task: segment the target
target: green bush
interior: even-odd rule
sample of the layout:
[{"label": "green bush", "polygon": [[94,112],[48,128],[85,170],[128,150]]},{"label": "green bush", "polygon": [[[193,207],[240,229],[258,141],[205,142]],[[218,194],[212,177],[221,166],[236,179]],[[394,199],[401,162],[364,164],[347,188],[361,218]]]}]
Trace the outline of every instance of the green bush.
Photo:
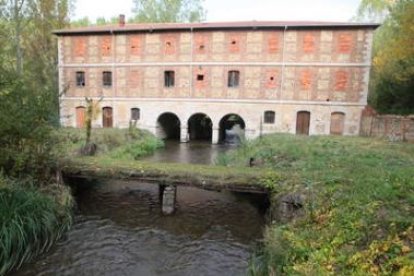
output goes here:
[{"label": "green bush", "polygon": [[[152,153],[157,149],[163,146],[163,142],[150,133],[150,132],[133,127],[128,129],[106,128],[93,129],[92,133],[91,142],[96,143],[98,150],[98,155],[103,155],[107,154],[112,157],[117,158],[133,160]],[[60,156],[64,157],[78,154],[80,149],[85,143],[85,129],[65,128],[60,128],[55,131],[56,139],[59,140],[59,147]]]},{"label": "green bush", "polygon": [[162,141],[150,135],[146,135],[140,139],[133,141],[110,152],[110,156],[116,159],[136,160],[144,156],[151,154],[156,150],[164,145]]},{"label": "green bush", "polygon": [[63,206],[51,197],[32,189],[24,189],[14,186],[0,188],[0,276],[14,268],[18,268],[22,263],[30,260],[37,255],[46,251],[54,244],[69,227],[71,220],[69,206]]}]

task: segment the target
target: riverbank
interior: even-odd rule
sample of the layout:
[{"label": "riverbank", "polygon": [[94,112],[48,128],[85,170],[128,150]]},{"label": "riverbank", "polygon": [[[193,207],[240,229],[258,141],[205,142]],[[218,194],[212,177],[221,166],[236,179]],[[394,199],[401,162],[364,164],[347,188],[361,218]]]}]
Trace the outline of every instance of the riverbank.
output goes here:
[{"label": "riverbank", "polygon": [[[34,179],[30,174],[24,178],[15,178],[11,179],[0,175],[0,249],[0,276],[11,270],[19,268],[22,264],[31,260],[38,255],[45,252],[70,228],[72,217],[73,198],[68,187],[54,183],[38,183],[45,180]],[[97,146],[97,156],[103,156],[120,160],[133,160],[152,153],[158,148],[162,147],[163,143],[148,132],[133,128],[128,130],[108,129],[93,130],[92,140]],[[86,132],[82,129],[59,128],[50,133],[48,144],[53,145],[48,153],[51,163],[40,169],[50,173],[49,165],[55,169],[59,169],[59,160],[63,158],[78,156],[81,148],[84,144]]]},{"label": "riverbank", "polygon": [[283,195],[290,195],[300,199],[301,215],[288,222],[275,221],[266,229],[263,249],[251,263],[250,272],[254,275],[276,275],[280,274],[295,275],[379,275],[387,275],[397,273],[401,275],[414,275],[414,219],[412,215],[414,211],[414,145],[403,143],[393,143],[383,140],[357,137],[353,137],[269,135],[257,140],[248,142],[236,151],[224,155],[219,158],[219,164],[226,166],[246,166],[246,159],[253,158],[251,165],[284,172],[286,179],[282,185],[274,186],[273,206],[277,205]]},{"label": "riverbank", "polygon": [[62,185],[54,184],[49,184],[39,188],[35,188],[32,181],[28,180],[11,180],[0,176],[0,275],[3,275],[9,271],[20,267],[24,262],[28,262],[38,255],[47,251],[70,227],[72,220],[72,214],[73,200],[69,188]]},{"label": "riverbank", "polygon": [[[153,153],[158,149],[163,147],[164,145],[163,141],[157,138],[152,134],[147,131],[132,127],[128,129],[102,128],[92,130],[91,142],[95,144],[97,148],[95,156],[111,158],[118,160],[136,160],[141,157],[149,155]],[[85,145],[86,133],[84,129],[70,128],[59,128],[54,133],[55,139],[59,140],[59,145],[56,150],[58,151],[57,155],[61,158],[75,157],[80,155],[81,148]]]}]

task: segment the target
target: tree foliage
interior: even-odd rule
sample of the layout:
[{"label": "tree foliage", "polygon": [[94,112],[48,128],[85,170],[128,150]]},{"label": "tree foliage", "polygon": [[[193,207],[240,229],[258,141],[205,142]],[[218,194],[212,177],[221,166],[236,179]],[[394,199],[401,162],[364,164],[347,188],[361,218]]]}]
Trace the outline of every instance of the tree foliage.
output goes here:
[{"label": "tree foliage", "polygon": [[205,16],[205,11],[202,6],[202,0],[134,0],[134,7],[133,11],[135,15],[130,22],[154,22],[158,23],[167,22],[199,22],[204,20]]},{"label": "tree foliage", "polygon": [[386,17],[389,13],[393,5],[396,1],[397,0],[361,0],[361,2],[358,8],[356,19],[359,21],[365,21],[365,20],[377,22],[382,22]]},{"label": "tree foliage", "polygon": [[51,153],[52,149],[50,138],[51,125],[58,123],[59,117],[57,71],[57,38],[52,34],[52,30],[64,27],[68,24],[71,4],[70,0],[0,0],[0,34],[11,39],[0,39],[0,103],[0,169],[9,175],[18,176],[25,174],[31,174],[40,179],[47,176],[47,169],[54,166]]},{"label": "tree foliage", "polygon": [[377,110],[381,112],[405,114],[414,112],[414,27],[414,0],[399,0],[390,9],[390,14],[379,29],[376,32],[374,39],[373,62],[373,66],[370,83],[370,96],[369,101]]}]

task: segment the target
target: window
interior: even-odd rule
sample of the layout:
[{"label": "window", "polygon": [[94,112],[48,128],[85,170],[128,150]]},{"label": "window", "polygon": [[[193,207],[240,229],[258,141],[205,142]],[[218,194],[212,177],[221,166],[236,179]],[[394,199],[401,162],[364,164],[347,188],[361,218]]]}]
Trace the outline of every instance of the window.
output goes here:
[{"label": "window", "polygon": [[140,109],[138,108],[132,108],[131,111],[131,120],[132,120],[136,121],[140,119]]},{"label": "window", "polygon": [[238,87],[239,85],[239,78],[240,72],[238,71],[229,71],[228,74],[228,87]]},{"label": "window", "polygon": [[102,77],[103,75],[103,86],[112,86],[112,72],[108,71],[104,71]]},{"label": "window", "polygon": [[197,74],[197,81],[203,81],[204,79],[204,75],[202,74]]},{"label": "window", "polygon": [[175,76],[175,72],[173,71],[165,71],[164,74],[164,81],[165,87],[174,87]]},{"label": "window", "polygon": [[273,111],[265,111],[264,114],[264,123],[269,124],[274,124],[275,122],[275,112]]},{"label": "window", "polygon": [[80,87],[84,87],[85,85],[85,72],[83,71],[77,71],[76,74],[76,86]]}]

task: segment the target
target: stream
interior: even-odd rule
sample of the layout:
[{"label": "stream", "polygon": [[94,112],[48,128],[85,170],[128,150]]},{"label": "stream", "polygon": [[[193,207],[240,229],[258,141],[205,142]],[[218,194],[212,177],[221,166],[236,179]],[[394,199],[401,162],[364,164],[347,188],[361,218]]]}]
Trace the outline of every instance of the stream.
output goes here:
[{"label": "stream", "polygon": [[[154,184],[114,180],[92,183],[70,183],[75,187],[77,206],[72,228],[50,251],[10,275],[78,275],[195,275],[246,275],[250,258],[261,238],[265,222],[262,208],[255,203],[263,201],[251,195],[208,191],[187,187],[177,187],[177,212],[172,216],[162,216],[158,187]],[[201,159],[199,153],[194,155],[201,160],[213,160],[215,151],[205,151],[210,154],[208,158]],[[153,161],[163,162],[158,157],[153,156]],[[188,156],[180,160],[192,160]]]}]

